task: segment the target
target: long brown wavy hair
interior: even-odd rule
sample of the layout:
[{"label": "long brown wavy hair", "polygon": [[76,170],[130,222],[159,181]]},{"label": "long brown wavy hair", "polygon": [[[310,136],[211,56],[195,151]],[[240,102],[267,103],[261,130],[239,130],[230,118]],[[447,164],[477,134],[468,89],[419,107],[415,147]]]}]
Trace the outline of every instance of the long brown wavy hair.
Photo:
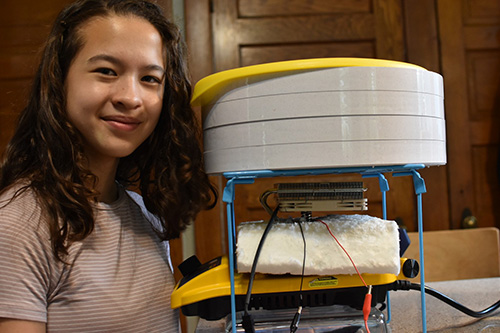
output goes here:
[{"label": "long brown wavy hair", "polygon": [[163,228],[156,231],[163,240],[176,238],[196,216],[201,209],[210,208],[216,200],[216,193],[203,169],[202,153],[199,145],[200,131],[196,116],[190,106],[191,92],[185,57],[185,47],[177,27],[166,19],[158,6],[147,1],[137,0],[80,0],[63,9],[57,18],[46,43],[27,104],[20,116],[16,131],[7,147],[0,171],[0,194],[16,184],[23,184],[17,195],[30,188],[35,192],[49,224],[54,255],[62,261],[71,243],[85,239],[94,229],[93,203],[97,194],[94,189],[97,179],[86,167],[81,135],[69,121],[67,117],[64,84],[70,64],[84,43],[79,30],[90,18],[114,15],[133,15],[145,19],[155,27],[162,37],[166,56],[166,77],[162,111],[157,125],[151,136],[130,155],[120,159],[116,180],[126,187],[132,186],[140,190],[147,209],[161,220]]}]

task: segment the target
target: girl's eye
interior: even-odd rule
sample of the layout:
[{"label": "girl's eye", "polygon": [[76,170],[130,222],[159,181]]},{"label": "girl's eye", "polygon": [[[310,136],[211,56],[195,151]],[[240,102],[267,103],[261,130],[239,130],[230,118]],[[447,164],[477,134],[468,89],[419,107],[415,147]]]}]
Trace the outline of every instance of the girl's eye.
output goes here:
[{"label": "girl's eye", "polygon": [[112,69],[106,68],[98,68],[99,69],[95,70],[95,72],[105,75],[116,76],[116,74]]},{"label": "girl's eye", "polygon": [[156,83],[161,84],[162,80],[159,78],[152,76],[144,76],[142,79],[142,81],[149,83]]}]

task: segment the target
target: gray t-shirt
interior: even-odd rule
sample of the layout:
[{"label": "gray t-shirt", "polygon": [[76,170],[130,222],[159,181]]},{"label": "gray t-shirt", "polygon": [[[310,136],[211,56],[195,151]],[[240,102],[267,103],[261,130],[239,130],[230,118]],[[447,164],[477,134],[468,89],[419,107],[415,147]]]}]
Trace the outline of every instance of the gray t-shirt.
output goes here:
[{"label": "gray t-shirt", "polygon": [[4,207],[5,203],[13,194],[13,190],[0,197],[0,230],[0,317],[46,322],[48,332],[179,332],[178,311],[172,310],[170,304],[170,296],[174,286],[174,281],[170,264],[168,243],[160,241],[152,229],[152,214],[147,214],[139,195],[121,189],[118,200],[110,204],[98,203],[95,208],[96,225],[92,234],[83,241],[74,243],[69,249],[69,254],[66,260],[71,265],[66,265],[56,260],[53,254],[47,225],[41,216],[41,210],[31,189]]}]

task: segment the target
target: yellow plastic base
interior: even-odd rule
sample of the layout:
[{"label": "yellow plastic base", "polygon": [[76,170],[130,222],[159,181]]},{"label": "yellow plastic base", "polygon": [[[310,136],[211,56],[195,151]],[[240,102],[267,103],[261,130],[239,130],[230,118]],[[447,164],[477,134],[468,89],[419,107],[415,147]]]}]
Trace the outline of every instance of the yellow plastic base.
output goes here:
[{"label": "yellow plastic base", "polygon": [[[219,257],[205,264],[209,269],[191,278],[185,278],[178,283],[173,292],[171,298],[171,304],[172,308],[179,308],[186,305],[218,297],[231,295],[231,290],[228,257]],[[256,274],[253,282],[252,294],[280,293],[300,291],[301,280],[301,276],[293,275],[274,275]],[[304,276],[302,287],[302,291],[314,291],[328,289],[360,287],[364,285],[358,275],[336,275],[334,276]],[[389,274],[361,274],[367,285],[375,286],[393,283],[397,280],[406,278],[401,272],[399,275]],[[250,274],[241,274],[235,273],[235,295],[246,295],[248,284]],[[401,258],[401,267],[406,259],[407,258]]]}]

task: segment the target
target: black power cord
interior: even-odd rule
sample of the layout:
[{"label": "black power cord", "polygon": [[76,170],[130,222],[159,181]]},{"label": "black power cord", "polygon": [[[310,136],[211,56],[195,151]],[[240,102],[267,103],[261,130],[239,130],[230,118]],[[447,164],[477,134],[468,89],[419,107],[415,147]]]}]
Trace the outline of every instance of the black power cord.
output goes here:
[{"label": "black power cord", "polygon": [[249,311],[251,296],[251,292],[255,275],[258,259],[266,238],[275,220],[279,207],[278,205],[273,212],[266,227],[258,245],[254,258],[252,266],[246,295],[245,302],[244,314],[242,318],[242,325],[246,333],[255,333],[254,323]]},{"label": "black power cord", "polygon": [[[491,313],[500,308],[500,300],[488,307],[481,311],[474,311],[468,308],[447,296],[438,291],[427,286],[425,286],[424,289],[426,294],[428,294],[442,301],[465,314],[472,317],[477,318],[483,318],[489,316]],[[411,283],[410,281],[402,280],[397,280],[393,285],[394,291],[401,290],[414,290],[421,291],[421,285],[417,283]]]},{"label": "black power cord", "polygon": [[300,219],[297,223],[298,223],[301,232],[303,243],[303,260],[301,276],[299,300],[299,306],[290,326],[290,333],[294,333],[297,331],[299,323],[303,305],[303,297],[302,292],[304,276],[305,269],[306,253],[306,242],[304,232],[301,223]]}]

